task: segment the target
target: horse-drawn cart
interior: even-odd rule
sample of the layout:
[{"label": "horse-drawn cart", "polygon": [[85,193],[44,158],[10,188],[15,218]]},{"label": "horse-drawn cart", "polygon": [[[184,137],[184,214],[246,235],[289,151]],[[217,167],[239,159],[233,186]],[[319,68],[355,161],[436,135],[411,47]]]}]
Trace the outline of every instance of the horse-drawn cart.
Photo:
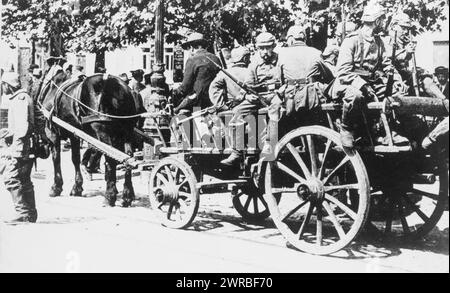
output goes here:
[{"label": "horse-drawn cart", "polygon": [[[261,161],[259,148],[245,148],[242,165],[236,168],[221,166],[220,161],[232,151],[228,147],[231,138],[226,128],[230,111],[212,115],[205,111],[186,117],[147,113],[143,115],[150,119],[161,142],[154,150],[155,162],[150,164],[149,196],[153,210],[158,213],[162,224],[172,228],[184,228],[191,224],[198,211],[201,193],[207,193],[213,187],[226,187],[231,193],[233,205],[246,221],[259,221],[271,216],[277,227],[285,238],[298,249],[315,254],[330,254],[342,249],[352,242],[364,227],[394,236],[420,237],[432,230],[443,214],[448,198],[448,168],[443,153],[427,153],[411,143],[399,146],[395,145],[390,125],[394,115],[424,115],[445,116],[446,112],[442,104],[428,98],[404,98],[369,104],[366,119],[380,121],[386,138],[384,143],[380,143],[368,124],[357,149],[350,152],[343,149],[336,129],[339,119],[334,119],[341,110],[338,104],[322,104],[323,125],[308,125],[295,128],[283,136],[276,146],[274,161]],[[209,128],[208,144],[203,140],[199,129],[199,116]],[[158,120],[172,118],[169,135],[160,130]],[[255,119],[258,133],[265,126],[260,119]],[[204,181],[206,177],[216,178],[211,181]],[[264,110],[254,115],[265,115]]]},{"label": "horse-drawn cart", "polygon": [[[211,114],[205,110],[187,115],[172,115],[171,111],[163,110],[141,114],[147,121],[144,136],[151,145],[143,160],[138,160],[96,139],[46,111],[46,116],[67,131],[86,141],[113,159],[135,167],[151,170],[149,182],[149,196],[152,208],[159,216],[162,224],[171,228],[185,228],[191,224],[197,213],[200,201],[200,194],[225,189],[230,190],[234,207],[246,221],[260,221],[270,216],[283,236],[296,248],[314,254],[328,254],[336,252],[350,244],[364,227],[395,236],[421,237],[432,230],[444,212],[448,198],[448,149],[443,152],[426,152],[412,142],[400,145],[395,143],[394,131],[398,131],[398,121],[419,119],[419,115],[434,116],[444,116],[448,115],[441,101],[429,98],[403,97],[369,104],[360,130],[358,147],[354,151],[343,150],[338,133],[340,106],[336,104],[322,104],[317,121],[301,121],[303,117],[296,117],[281,128],[289,129],[275,146],[275,160],[265,161],[260,158],[259,142],[257,137],[248,136],[244,157],[239,167],[224,167],[219,162],[232,151],[230,147],[233,136],[229,135],[228,126],[232,113],[226,112]],[[262,110],[254,114],[253,133],[261,133],[265,126],[267,112]]]}]

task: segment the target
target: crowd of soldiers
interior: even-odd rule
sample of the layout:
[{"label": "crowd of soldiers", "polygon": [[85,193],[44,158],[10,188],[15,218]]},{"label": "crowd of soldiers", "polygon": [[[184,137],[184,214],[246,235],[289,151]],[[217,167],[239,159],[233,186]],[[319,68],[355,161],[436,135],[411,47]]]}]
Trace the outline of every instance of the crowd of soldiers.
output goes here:
[{"label": "crowd of soldiers", "polygon": [[[272,159],[282,116],[298,113],[297,117],[307,120],[322,103],[332,101],[343,105],[339,128],[343,147],[351,150],[355,145],[355,128],[367,102],[376,101],[388,95],[425,95],[442,100],[448,111],[448,69],[444,67],[436,68],[434,75],[421,70],[410,70],[414,57],[415,44],[411,38],[411,21],[405,13],[399,13],[394,16],[388,34],[383,31],[386,27],[386,13],[380,5],[365,6],[360,29],[350,24],[345,26],[346,37],[321,51],[306,44],[307,31],[303,25],[292,26],[287,33],[286,46],[280,46],[273,34],[264,31],[255,38],[256,53],[245,46],[234,47],[226,61],[207,51],[209,44],[201,33],[192,33],[182,47],[189,53],[182,84],[174,89],[163,89],[172,98],[175,113],[196,108],[208,109],[214,112],[232,111],[232,117],[228,126],[234,137],[231,147],[234,151],[220,163],[227,166],[238,165],[243,159],[244,131],[240,128],[245,127],[245,117],[255,110],[266,108],[268,117],[261,154],[263,158]],[[53,75],[49,71],[45,74],[35,65],[30,70],[30,87],[22,90],[18,74],[2,72],[2,94],[10,99],[8,118],[9,128],[0,130],[0,139],[9,147],[1,149],[0,173],[4,178],[5,185],[12,195],[18,216],[13,222],[35,222],[37,218],[33,187],[30,177],[33,160],[30,156],[30,138],[33,133],[43,133],[43,118],[32,97],[36,97],[40,84]],[[152,73],[144,74],[143,70],[131,71],[132,81],[125,72],[119,76],[132,88],[140,112],[145,111],[143,102],[151,98],[154,91],[151,84]],[[421,137],[418,145],[425,149],[430,148],[436,140],[448,133],[448,115],[432,132]],[[82,164],[89,174],[96,171],[102,153],[89,148],[84,154]],[[83,68],[63,62],[63,69],[69,78],[80,78]],[[411,137],[404,138],[402,133],[394,133],[394,144],[400,144]],[[405,126],[414,132],[414,124],[409,124],[412,119],[405,119]]]},{"label": "crowd of soldiers", "polygon": [[[425,95],[444,100],[448,112],[448,68],[438,66],[435,73],[437,80],[432,75],[422,70],[411,72],[410,66],[414,59],[415,44],[411,38],[411,20],[405,13],[395,14],[389,26],[389,32],[386,37],[386,11],[377,4],[365,7],[360,29],[350,25],[346,26],[347,36],[340,45],[330,45],[322,52],[315,48],[306,45],[306,29],[299,25],[290,28],[287,34],[287,46],[279,47],[274,36],[268,32],[261,33],[256,39],[256,54],[252,55],[246,47],[241,46],[232,50],[227,74],[220,73],[217,64],[221,62],[216,56],[206,51],[207,44],[202,35],[197,33],[192,34],[184,44],[192,55],[187,62],[185,75],[182,85],[173,92],[177,110],[196,107],[204,108],[214,105],[218,111],[225,110],[232,110],[234,115],[229,125],[232,130],[242,123],[244,117],[254,110],[267,107],[269,119],[267,125],[262,156],[272,157],[273,153],[273,145],[277,140],[277,129],[282,107],[289,113],[294,110],[301,116],[316,109],[325,100],[334,101],[343,105],[340,127],[341,140],[345,149],[352,149],[355,145],[354,131],[358,120],[368,102],[377,101],[386,96],[388,90],[390,95]],[[393,132],[394,144],[400,144],[414,138],[417,121],[406,116],[403,125],[404,133]],[[221,162],[225,165],[238,164],[242,159],[242,150],[236,147],[242,144],[242,131],[237,131],[235,142],[231,156]],[[435,131],[424,138],[422,145],[426,149],[442,135],[448,133],[448,116]],[[258,95],[251,94],[234,81],[237,80],[258,91]],[[387,90],[389,78],[392,84]],[[232,80],[229,75],[235,76]]]}]

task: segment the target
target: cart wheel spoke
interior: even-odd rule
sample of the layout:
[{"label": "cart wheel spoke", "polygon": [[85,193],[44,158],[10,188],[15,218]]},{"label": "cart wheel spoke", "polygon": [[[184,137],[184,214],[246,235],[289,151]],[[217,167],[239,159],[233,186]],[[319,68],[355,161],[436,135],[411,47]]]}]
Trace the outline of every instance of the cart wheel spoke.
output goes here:
[{"label": "cart wheel spoke", "polygon": [[306,178],[310,178],[311,176],[311,174],[305,163],[298,152],[295,148],[291,143],[288,143],[287,146],[288,149],[299,165],[304,174]]},{"label": "cart wheel spoke", "polygon": [[425,222],[427,222],[430,218],[421,211],[410,199],[407,195],[403,194],[402,197],[409,207],[413,209],[415,213],[417,213],[421,219]]},{"label": "cart wheel spoke", "polygon": [[338,234],[341,239],[345,238],[346,234],[343,229],[337,218],[332,209],[328,203],[328,202],[325,201],[321,204],[323,204],[323,206],[327,212],[331,221],[333,224]]},{"label": "cart wheel spoke", "polygon": [[323,229],[322,208],[319,206],[317,209],[317,213],[316,232],[316,245],[320,247],[321,245],[322,247],[323,235]]},{"label": "cart wheel spoke", "polygon": [[169,205],[169,208],[167,214],[167,219],[170,220],[171,220],[171,216],[173,211],[174,203],[171,202]]},{"label": "cart wheel spoke", "polygon": [[248,196],[244,205],[244,209],[247,210],[248,210],[250,203],[252,199],[250,196]]},{"label": "cart wheel spoke", "polygon": [[169,181],[166,179],[162,173],[159,173],[156,175],[159,180],[164,184],[162,185],[169,185]]},{"label": "cart wheel spoke", "polygon": [[311,166],[311,172],[312,176],[318,176],[318,167],[317,162],[318,164],[318,158],[317,153],[316,151],[313,137],[310,135],[307,136],[308,149],[310,154]]},{"label": "cart wheel spoke", "polygon": [[308,225],[315,206],[310,202],[309,208],[306,216],[297,234],[297,239],[301,239],[303,235],[305,227]]},{"label": "cart wheel spoke", "polygon": [[258,198],[264,206],[267,211],[269,208],[267,203],[262,195],[260,195],[256,198]]},{"label": "cart wheel spoke", "polygon": [[349,207],[345,204],[340,201],[334,197],[328,194],[326,194],[325,197],[326,200],[332,203],[338,207],[346,213],[352,220],[356,220],[357,216],[357,214]]},{"label": "cart wheel spoke", "polygon": [[356,183],[352,184],[338,185],[324,186],[325,192],[328,192],[333,190],[346,189],[348,190],[353,189],[357,190],[359,189],[359,185]]},{"label": "cart wheel spoke", "polygon": [[424,196],[432,199],[433,200],[438,200],[439,196],[440,195],[431,193],[416,189],[413,188],[411,191],[413,193],[417,195]]},{"label": "cart wheel spoke", "polygon": [[395,205],[393,201],[391,199],[389,202],[389,206],[388,208],[386,222],[385,231],[384,231],[386,234],[391,233],[392,229],[392,224],[394,215]]},{"label": "cart wheel spoke", "polygon": [[309,201],[305,201],[303,202],[293,209],[287,213],[285,215],[281,216],[281,221],[285,221],[299,210],[306,205]]},{"label": "cart wheel spoke", "polygon": [[332,144],[332,141],[328,139],[327,140],[327,141],[321,165],[318,175],[318,178],[321,179],[323,178],[324,167],[326,160],[328,156],[329,151]]},{"label": "cart wheel spoke", "polygon": [[407,221],[406,217],[404,213],[403,207],[401,201],[396,198],[395,200],[396,202],[397,208],[400,218],[401,223],[404,231],[407,235],[408,234],[411,232],[408,224]]},{"label": "cart wheel spoke", "polygon": [[324,185],[325,184],[328,183],[328,182],[337,171],[343,166],[350,161],[350,157],[348,156],[346,156],[338,165],[338,166],[334,168],[328,176],[322,181]]},{"label": "cart wheel spoke", "polygon": [[300,176],[292,170],[285,165],[279,162],[275,162],[276,166],[281,170],[295,179],[301,183],[306,183],[306,180]]},{"label": "cart wheel spoke", "polygon": [[253,201],[254,213],[257,214],[258,214],[258,199],[257,197],[253,197]]}]

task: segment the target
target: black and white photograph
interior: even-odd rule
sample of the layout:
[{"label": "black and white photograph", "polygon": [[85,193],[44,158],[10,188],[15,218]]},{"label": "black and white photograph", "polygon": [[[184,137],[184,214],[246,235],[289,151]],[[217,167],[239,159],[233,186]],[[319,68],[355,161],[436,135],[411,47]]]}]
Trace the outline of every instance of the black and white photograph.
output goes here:
[{"label": "black and white photograph", "polygon": [[171,279],[164,286],[169,290],[188,288],[201,292],[217,288],[276,288],[283,283],[275,274],[332,273],[449,273],[449,0],[0,0],[0,273],[143,273]]}]

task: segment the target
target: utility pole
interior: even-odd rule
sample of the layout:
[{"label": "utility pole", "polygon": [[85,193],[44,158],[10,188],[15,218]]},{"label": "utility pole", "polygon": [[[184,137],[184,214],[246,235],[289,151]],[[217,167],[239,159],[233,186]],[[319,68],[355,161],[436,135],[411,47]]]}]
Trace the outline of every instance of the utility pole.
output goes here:
[{"label": "utility pole", "polygon": [[154,89],[156,93],[164,95],[164,92],[167,86],[165,82],[164,71],[165,71],[164,56],[164,17],[165,11],[164,4],[164,0],[156,0],[155,23],[155,62],[152,69],[154,73],[151,78],[151,84]]}]

